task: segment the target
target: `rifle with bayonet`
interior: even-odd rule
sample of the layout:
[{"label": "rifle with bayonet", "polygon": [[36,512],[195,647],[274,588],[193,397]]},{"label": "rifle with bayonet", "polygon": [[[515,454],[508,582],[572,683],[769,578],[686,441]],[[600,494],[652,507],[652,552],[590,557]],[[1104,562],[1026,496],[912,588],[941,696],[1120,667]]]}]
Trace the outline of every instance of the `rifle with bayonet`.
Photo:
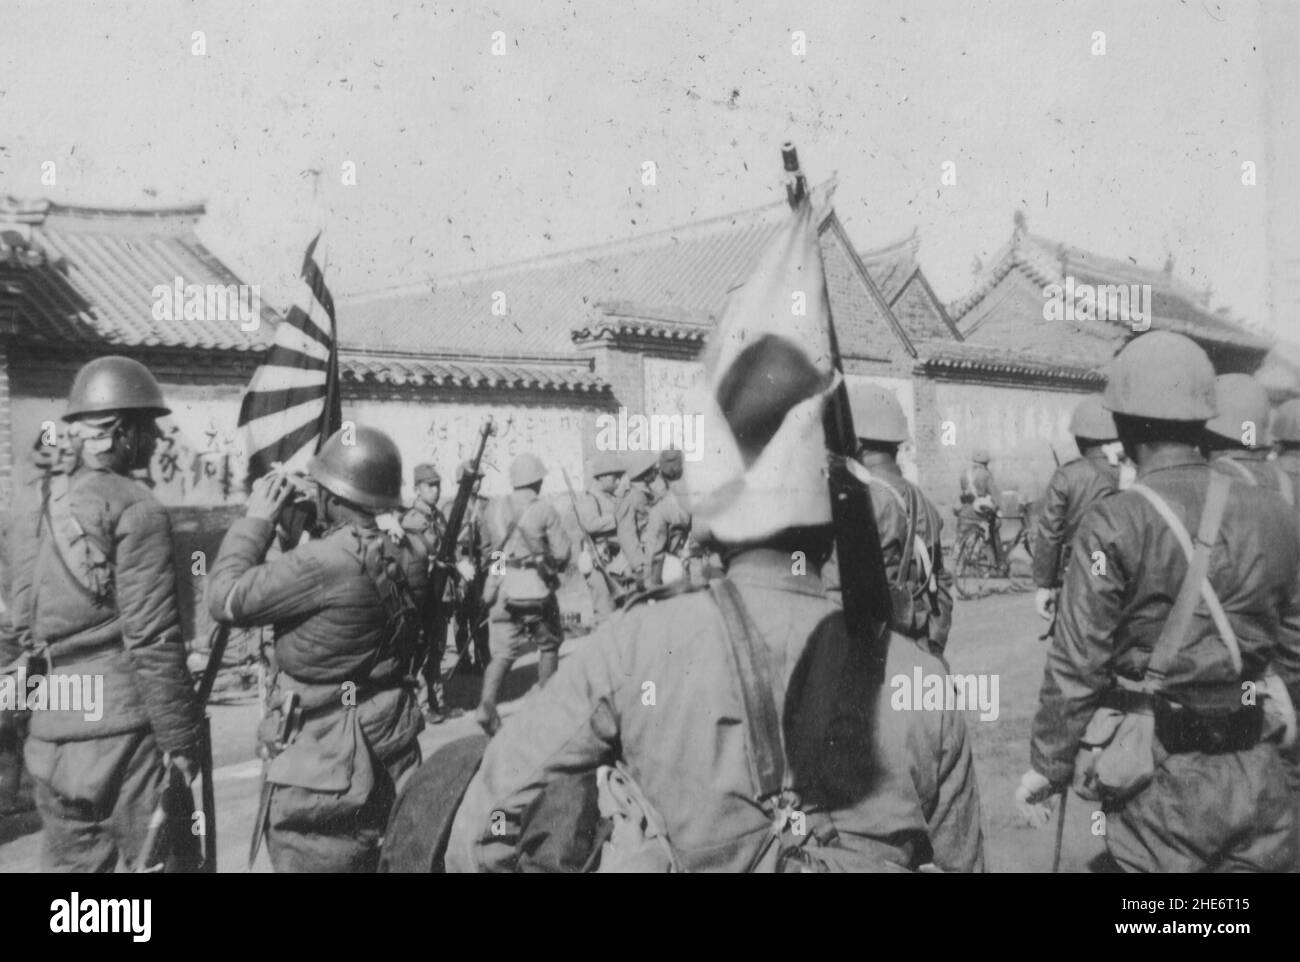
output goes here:
[{"label": "rifle with bayonet", "polygon": [[564,479],[578,528],[582,534],[583,540],[590,554],[594,565],[600,573],[605,583],[615,607],[620,607],[625,599],[626,595],[620,593],[616,584],[606,565],[599,549],[591,535],[586,529],[582,522],[575,491],[566,470],[562,467],[561,472]]},{"label": "rifle with bayonet", "polygon": [[[446,624],[440,617],[447,581],[456,566],[460,534],[474,488],[481,478],[481,465],[488,439],[497,431],[493,419],[489,416],[481,427],[477,449],[468,471],[459,478],[457,492],[448,516],[446,525],[433,566],[424,607],[425,658],[424,673],[427,684],[431,686],[438,681],[440,666],[436,664],[438,648],[437,641],[433,636],[440,623]],[[472,630],[469,639],[447,677],[449,681],[474,647]]]},{"label": "rifle with bayonet", "polygon": [[[875,682],[883,682],[892,607],[880,542],[869,490],[851,474],[847,463],[856,456],[857,443],[833,318],[828,315],[828,331],[832,366],[840,379],[826,406],[823,421],[829,455],[828,481],[845,619],[851,635],[870,645],[869,662]],[[811,202],[793,143],[787,142],[782,147],[788,201],[793,209]]]}]

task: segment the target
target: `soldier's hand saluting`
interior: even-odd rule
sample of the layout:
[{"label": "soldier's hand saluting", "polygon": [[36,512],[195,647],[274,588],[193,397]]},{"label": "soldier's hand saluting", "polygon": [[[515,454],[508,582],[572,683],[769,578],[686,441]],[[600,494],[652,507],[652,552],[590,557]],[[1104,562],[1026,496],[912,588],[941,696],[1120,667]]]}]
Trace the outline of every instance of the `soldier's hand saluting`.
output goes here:
[{"label": "soldier's hand saluting", "polygon": [[254,481],[246,507],[246,517],[259,519],[274,523],[280,512],[293,494],[295,488],[287,475],[274,472]]}]

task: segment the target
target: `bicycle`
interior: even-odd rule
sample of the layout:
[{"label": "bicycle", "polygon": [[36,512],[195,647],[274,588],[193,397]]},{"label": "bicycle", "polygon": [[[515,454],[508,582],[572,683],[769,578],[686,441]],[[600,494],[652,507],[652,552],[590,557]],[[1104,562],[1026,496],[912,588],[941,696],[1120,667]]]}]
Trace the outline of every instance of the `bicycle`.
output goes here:
[{"label": "bicycle", "polygon": [[[998,521],[1018,521],[1019,527],[1014,537],[1000,541],[1000,561],[994,560],[989,539],[988,521],[968,525],[959,535],[954,555],[954,586],[960,598],[968,600],[983,597],[991,591],[990,581],[1006,579],[1009,591],[1028,591],[1033,585],[1032,577],[1017,570],[1012,561],[1012,551],[1021,546],[1032,561],[1032,548],[1028,535],[1033,514],[1022,506],[1021,514],[1008,516],[997,514]],[[955,507],[954,511],[960,518],[960,509]]]}]

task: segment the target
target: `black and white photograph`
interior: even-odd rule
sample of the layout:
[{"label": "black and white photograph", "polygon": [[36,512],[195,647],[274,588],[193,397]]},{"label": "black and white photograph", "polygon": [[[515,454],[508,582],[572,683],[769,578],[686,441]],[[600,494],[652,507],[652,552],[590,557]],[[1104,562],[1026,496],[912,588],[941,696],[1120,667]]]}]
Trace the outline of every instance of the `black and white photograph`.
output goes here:
[{"label": "black and white photograph", "polygon": [[[0,24],[0,874],[886,873],[1027,875],[1293,873],[1300,867],[1300,5],[1289,0],[804,0],[496,0],[492,1],[4,0]],[[1111,881],[1089,912],[1099,934],[1250,935],[1250,900],[1236,884],[1154,890]],[[32,928],[149,941],[147,912],[72,881]]]}]

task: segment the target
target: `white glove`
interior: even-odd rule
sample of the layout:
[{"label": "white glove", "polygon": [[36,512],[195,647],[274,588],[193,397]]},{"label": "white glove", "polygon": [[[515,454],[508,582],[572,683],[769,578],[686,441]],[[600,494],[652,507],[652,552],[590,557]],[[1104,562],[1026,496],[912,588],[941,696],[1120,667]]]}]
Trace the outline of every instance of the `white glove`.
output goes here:
[{"label": "white glove", "polygon": [[1050,822],[1056,803],[1056,796],[1048,779],[1036,771],[1030,770],[1023,775],[1015,793],[1015,799],[1018,810],[1034,829],[1041,828]]},{"label": "white glove", "polygon": [[1049,588],[1039,588],[1036,593],[1035,600],[1035,607],[1040,617],[1046,620],[1051,620],[1056,609],[1059,589]]}]

